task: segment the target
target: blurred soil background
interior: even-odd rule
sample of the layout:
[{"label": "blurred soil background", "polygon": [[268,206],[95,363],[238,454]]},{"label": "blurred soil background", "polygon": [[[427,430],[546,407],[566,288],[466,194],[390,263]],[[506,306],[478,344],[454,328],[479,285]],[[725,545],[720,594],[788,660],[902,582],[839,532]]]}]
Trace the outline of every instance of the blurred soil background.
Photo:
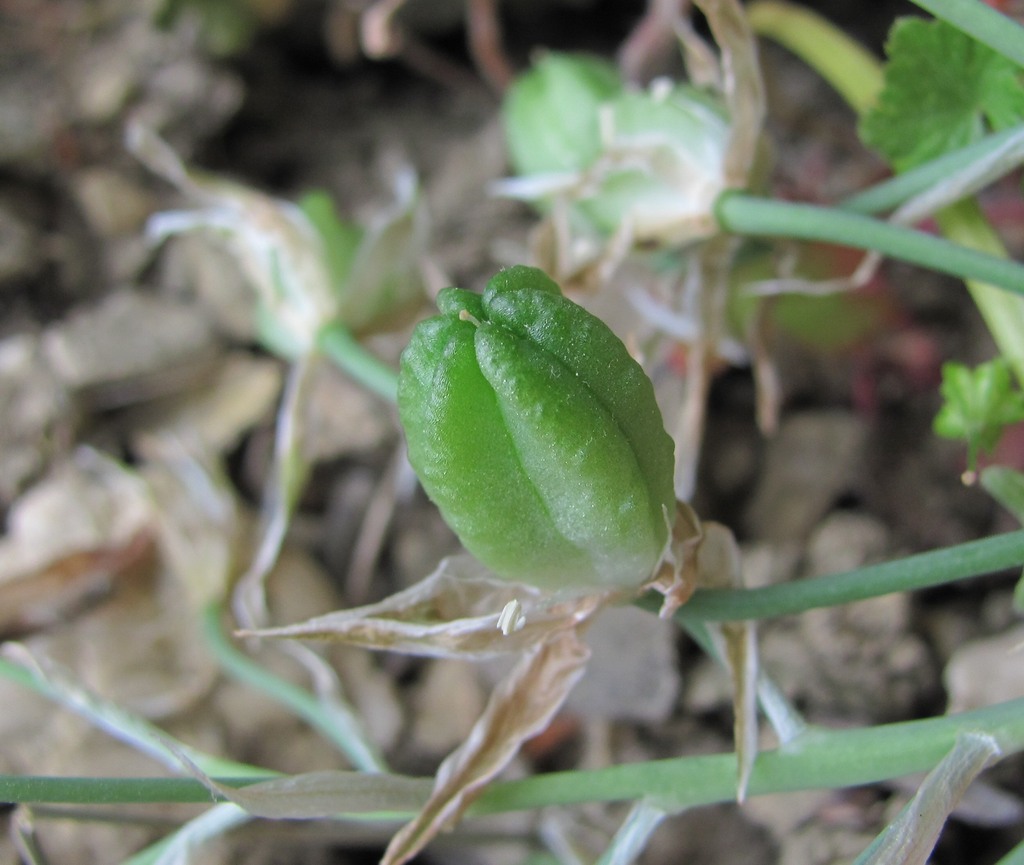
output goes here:
[{"label": "blurred soil background", "polygon": [[[388,197],[389,173],[403,160],[417,169],[430,209],[430,282],[477,288],[500,266],[522,259],[533,216],[519,204],[488,197],[487,185],[507,172],[496,96],[467,52],[463,2],[409,2],[403,56],[375,61],[361,56],[356,28],[359,3],[265,0],[189,3],[119,0],[4,0],[0,5],[0,548],[0,633],[68,666],[79,680],[205,750],[290,773],[343,766],[340,756],[292,715],[221,675],[197,635],[195,588],[172,577],[148,496],[165,491],[158,517],[181,527],[182,555],[226,547],[243,568],[251,554],[285,366],[256,347],[244,280],[213,241],[187,236],[155,251],[143,235],[148,215],[183,204],[179,194],[136,162],[123,145],[125,121],[135,116],[160,131],[187,162],[288,199],[314,188],[328,190],[345,216],[357,217]],[[962,486],[963,449],[931,433],[942,361],[981,362],[995,353],[962,285],[904,266],[888,264],[855,301],[867,324],[849,337],[790,339],[775,346],[783,389],[781,426],[767,441],[756,429],[750,371],[724,370],[713,388],[696,508],[738,532],[750,585],[836,571],[1016,528],[983,492]],[[1010,605],[1013,573],[912,596],[898,595],[764,624],[762,662],[813,723],[852,726],[919,717],[1024,696],[1018,658],[1007,651],[1024,637]],[[395,411],[325,365],[308,406],[317,465],[270,586],[275,620],[282,623],[383,597],[427,574],[457,543],[404,468]],[[596,659],[559,720],[520,757],[518,774],[731,749],[730,693],[727,678],[672,626],[629,608],[601,620],[592,633]],[[912,786],[895,785],[774,797],[696,811],[667,821],[641,860],[646,865],[818,865],[850,861],[900,808]],[[497,673],[462,663],[333,650],[329,653],[367,729],[396,771],[429,774],[469,730]],[[783,50],[762,46],[776,161],[769,187],[785,198],[829,203],[885,176],[881,164],[858,143],[853,116],[825,84]],[[0,773],[145,776],[162,772],[152,762],[10,682],[0,681]],[[613,54],[638,20],[641,3],[622,0],[511,1],[500,6],[509,64],[519,70],[540,47]],[[36,808],[31,816],[39,847],[53,865],[117,862],[197,811],[197,807],[104,810]],[[597,807],[469,824],[430,847],[422,862],[519,864],[540,848],[537,830],[568,833],[599,854],[624,810]],[[343,825],[254,823],[197,854],[197,863],[310,864],[375,862],[387,837]],[[934,854],[937,865],[993,862],[1024,836],[1022,763],[1011,759],[973,788]],[[238,516],[228,544],[215,517],[189,512],[180,477],[167,469],[169,432],[199,427],[221,455]],[[909,3],[812,3],[880,55],[888,25]],[[988,202],[1017,257],[1024,246],[1024,216],[995,191]],[[395,361],[412,322],[369,341],[381,356]],[[1000,459],[1024,468],[1024,437],[1010,435]],[[821,249],[830,268],[856,262],[841,250]],[[0,863],[18,861],[11,841],[0,838]],[[265,660],[285,675],[302,675],[272,653]],[[145,476],[148,493],[107,455]],[[666,56],[663,72],[678,73],[677,58]],[[619,327],[615,302],[601,308]]]}]

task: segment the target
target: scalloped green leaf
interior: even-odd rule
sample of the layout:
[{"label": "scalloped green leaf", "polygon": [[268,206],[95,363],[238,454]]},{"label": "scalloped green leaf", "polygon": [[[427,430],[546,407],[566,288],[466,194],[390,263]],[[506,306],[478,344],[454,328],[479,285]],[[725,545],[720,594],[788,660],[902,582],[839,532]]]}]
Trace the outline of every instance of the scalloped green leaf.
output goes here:
[{"label": "scalloped green leaf", "polygon": [[1024,70],[944,21],[904,18],[895,23],[886,46],[887,56],[883,88],[874,107],[863,116],[859,130],[862,140],[885,156],[898,171],[906,170],[951,150],[968,145],[989,131],[1005,129],[1024,120]]}]

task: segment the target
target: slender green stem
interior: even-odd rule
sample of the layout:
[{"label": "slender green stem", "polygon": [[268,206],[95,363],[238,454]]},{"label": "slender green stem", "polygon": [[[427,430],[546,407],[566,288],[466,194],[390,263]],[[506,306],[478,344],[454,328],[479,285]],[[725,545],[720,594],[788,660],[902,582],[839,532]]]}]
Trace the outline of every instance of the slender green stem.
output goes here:
[{"label": "slender green stem", "polygon": [[[210,790],[192,777],[129,778],[117,777],[29,776],[0,775],[0,802],[33,804],[110,805],[137,803],[210,803],[214,797]],[[276,775],[217,778],[218,782],[234,787],[240,787],[281,777]]]},{"label": "slender green stem", "polygon": [[[937,764],[953,746],[959,733],[972,732],[993,735],[1006,755],[1024,749],[1024,698],[964,714],[850,730],[812,730],[785,749],[762,752],[754,768],[749,789],[750,796],[813,789],[828,789],[873,783],[927,770]],[[586,802],[628,800],[646,797],[673,810],[735,799],[735,755],[716,754],[620,765],[596,770],[550,773],[492,786],[469,812],[476,815]]]},{"label": "slender green stem", "polygon": [[838,209],[770,200],[728,191],[719,198],[715,209],[718,222],[724,230],[735,234],[768,237],[785,237],[829,242],[866,250],[873,250],[885,255],[965,279],[976,279],[1015,293],[1024,294],[1024,265],[965,248],[928,234]]},{"label": "slender green stem", "polygon": [[380,772],[386,769],[383,758],[362,733],[354,716],[338,717],[338,713],[327,711],[321,702],[309,692],[273,674],[241,652],[229,641],[222,628],[220,608],[215,604],[209,606],[203,616],[203,632],[209,646],[220,664],[229,675],[263,693],[285,706],[304,719],[341,750],[356,768],[366,772]]},{"label": "slender green stem", "polygon": [[[737,590],[700,590],[675,616],[686,626],[693,622],[756,619],[797,613],[820,607],[834,606],[891,593],[923,589],[1024,565],[1024,529],[851,571],[760,588]],[[653,594],[641,601],[645,608],[656,609],[659,601]]]},{"label": "slender green stem", "polygon": [[598,860],[597,865],[621,865],[634,862],[643,852],[652,835],[668,814],[656,804],[645,798],[636,802],[615,835],[610,845]]},{"label": "slender green stem", "polygon": [[[1024,298],[1010,295],[993,286],[977,280],[967,280],[967,287],[1001,354],[1010,364],[1019,382],[1024,386]],[[976,199],[966,199],[942,210],[936,218],[942,232],[958,243],[994,256],[1006,256],[1007,252],[998,234],[987,220]]]},{"label": "slender green stem", "polygon": [[881,68],[876,58],[865,48],[817,14],[802,6],[778,0],[759,0],[748,6],[748,21],[756,34],[770,38],[802,58],[848,101],[859,112],[866,110],[874,101],[883,84]]},{"label": "slender green stem", "polygon": [[[861,115],[868,108],[882,74],[881,66],[863,54],[860,45],[826,20],[783,3],[761,0],[750,8],[768,7],[767,13],[751,17],[760,33],[779,41],[820,72]],[[1016,166],[1022,157],[1021,128],[1017,127],[988,137],[959,150],[944,155],[847,200],[841,208],[862,214],[890,209],[912,197],[933,190],[966,193]],[[1008,295],[1001,287],[1020,292],[1023,283],[1020,277],[1011,277],[1016,284],[995,286],[978,271],[950,270],[941,265],[943,258],[917,262],[962,276],[1001,353],[1011,361],[1018,379],[1024,383],[1024,299]],[[1008,259],[1006,249],[974,200],[959,200],[935,216],[943,234],[959,246],[950,248],[978,251],[994,258]],[[1024,30],[1009,19],[975,0],[937,0],[920,4],[986,42],[977,27],[987,28],[991,35],[1024,47]],[[840,61],[847,55],[857,56],[860,67]]]},{"label": "slender green stem", "polygon": [[392,403],[396,402],[397,386],[397,373],[389,366],[366,350],[343,325],[335,324],[321,331],[318,342],[320,349],[335,363],[359,383],[385,400]]},{"label": "slender green stem", "polygon": [[194,852],[208,842],[252,820],[252,816],[233,804],[223,803],[206,810],[183,825],[176,831],[145,848],[124,861],[121,865],[166,865],[170,862],[175,863],[189,862],[194,859]]},{"label": "slender green stem", "polygon": [[1015,847],[996,863],[996,865],[1024,865],[1024,841]]},{"label": "slender green stem", "polygon": [[1024,28],[1015,21],[979,0],[912,0],[915,4],[956,27],[1019,65],[1024,67]]},{"label": "slender green stem", "polygon": [[909,199],[932,188],[937,184],[979,162],[983,161],[1021,135],[1022,127],[1018,126],[985,137],[967,146],[945,154],[860,192],[842,201],[839,206],[843,209],[866,215],[881,213],[895,208]]},{"label": "slender green stem", "polygon": [[[828,730],[812,729],[785,748],[761,753],[750,782],[750,795],[845,787],[873,783],[931,769],[952,748],[959,734],[970,732],[993,736],[1006,755],[1024,750],[1024,698],[962,714],[856,729]],[[735,755],[724,753],[623,764],[600,769],[549,773],[492,785],[471,809],[472,816],[553,806],[649,798],[669,810],[728,801],[735,797]],[[18,776],[0,776],[0,801],[47,803],[148,803],[209,801],[210,792],[196,780],[169,778],[29,778]],[[226,784],[252,783],[255,779],[223,779]]]}]

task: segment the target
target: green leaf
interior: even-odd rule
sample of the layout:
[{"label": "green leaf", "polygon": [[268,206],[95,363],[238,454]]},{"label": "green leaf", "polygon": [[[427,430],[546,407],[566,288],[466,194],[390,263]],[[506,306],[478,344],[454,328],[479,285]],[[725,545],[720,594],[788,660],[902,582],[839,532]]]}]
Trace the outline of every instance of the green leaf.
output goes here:
[{"label": "green leaf", "polygon": [[882,153],[899,172],[911,168],[947,152],[970,144],[991,130],[1002,130],[1024,119],[1024,89],[1020,67],[943,21],[906,18],[896,22],[886,47],[889,60],[885,68],[884,85],[876,104],[863,118],[859,129],[862,141]]},{"label": "green leaf", "polygon": [[243,51],[251,44],[260,26],[260,11],[257,4],[241,0],[166,0],[153,11],[155,25],[163,29],[172,30],[183,19],[195,18],[189,24],[198,24],[199,36],[207,50],[218,56],[225,57],[236,55]]},{"label": "green leaf", "polygon": [[601,59],[580,55],[550,53],[543,56],[532,69],[517,80],[508,92],[502,108],[510,159],[518,175],[580,170],[590,164],[600,153],[601,143],[598,114],[600,105],[620,92],[623,86],[615,66]]},{"label": "green leaf", "polygon": [[1024,473],[1005,466],[988,466],[980,473],[980,480],[982,487],[1013,515],[1024,526]]},{"label": "green leaf", "polygon": [[960,363],[947,363],[943,365],[941,393],[945,402],[934,420],[934,429],[938,435],[948,438],[965,440],[969,450],[969,470],[974,471],[977,455],[981,451],[990,451],[998,442],[1005,426],[1024,420],[1024,394],[1014,388],[1008,363],[1001,358],[978,366],[973,371]]},{"label": "green leaf", "polygon": [[305,194],[298,203],[300,208],[318,232],[323,243],[326,262],[333,285],[340,291],[348,280],[355,257],[364,233],[360,226],[342,221],[329,194],[321,190],[316,190]]}]

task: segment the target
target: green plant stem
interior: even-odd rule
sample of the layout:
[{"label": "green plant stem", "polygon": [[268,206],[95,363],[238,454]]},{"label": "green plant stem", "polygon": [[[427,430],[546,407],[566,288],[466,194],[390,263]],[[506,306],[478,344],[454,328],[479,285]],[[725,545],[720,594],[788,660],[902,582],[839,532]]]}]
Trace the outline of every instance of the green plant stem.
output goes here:
[{"label": "green plant stem", "polygon": [[319,335],[318,341],[319,349],[357,382],[390,403],[395,403],[397,396],[397,373],[390,367],[365,349],[340,323],[324,328]]},{"label": "green plant stem", "polygon": [[[133,803],[209,803],[213,800],[210,790],[192,777],[162,777],[144,778],[49,776],[20,776],[0,775],[0,802],[34,804],[89,805],[113,805]],[[276,779],[281,776],[269,774],[264,776],[254,776],[217,778],[218,782],[235,788]]]},{"label": "green plant stem", "polygon": [[[993,736],[1007,755],[1024,749],[1024,698],[957,715],[849,730],[811,730],[785,748],[760,753],[751,778],[750,795],[845,787],[873,783],[930,769],[952,748],[959,733],[974,732]],[[670,810],[732,800],[735,795],[735,755],[722,753],[618,765],[597,770],[548,773],[493,785],[470,810],[471,816],[555,806],[649,798]],[[210,792],[192,779],[144,779],[50,778],[0,776],[0,801],[46,803],[152,803],[209,801]],[[249,778],[234,783],[252,783]]]},{"label": "green plant stem", "polygon": [[339,717],[337,713],[327,711],[321,702],[309,692],[273,674],[241,652],[229,641],[222,627],[220,610],[218,604],[212,604],[205,610],[202,623],[204,635],[211,650],[224,670],[234,678],[261,692],[290,709],[309,723],[343,752],[355,768],[367,772],[386,772],[386,766],[382,757],[368,741],[353,716]]},{"label": "green plant stem", "polygon": [[[823,18],[794,11],[783,3],[784,25],[770,21],[758,31],[777,40],[822,74],[860,115],[869,107],[882,67],[863,56],[861,46]],[[886,210],[957,175],[962,171],[993,158],[1004,145],[1014,150],[1011,140],[1020,134],[1020,127],[999,133],[954,152],[948,153],[847,200],[841,208],[861,214]],[[944,260],[937,256],[934,262],[917,258],[916,262],[963,278],[1002,355],[1009,359],[1019,380],[1024,385],[1024,299],[1007,295],[1001,288],[1023,294],[1024,280],[1007,272],[1012,284],[1001,283],[969,268],[948,269],[938,262]],[[996,49],[1001,50],[989,37],[1017,47],[1017,62],[1024,63],[1024,28],[976,0],[914,1]],[[942,233],[959,245],[952,249],[982,252],[996,259],[1007,259],[1006,249],[974,200],[965,199],[941,211],[936,218]],[[836,55],[857,54],[866,68],[837,63],[817,46],[822,44],[831,46],[830,51]],[[795,29],[800,38],[788,34],[787,27]],[[860,80],[867,74],[869,83],[865,88]]]},{"label": "green plant stem", "polygon": [[978,0],[912,0],[915,4],[956,27],[1019,65],[1024,67],[1024,28],[1012,19]]},{"label": "green plant stem", "polygon": [[[1024,565],[1024,529],[850,571],[760,588],[736,590],[699,590],[675,617],[685,625],[706,621],[720,621],[756,619],[793,614],[816,608],[839,605],[891,593],[927,588]],[[660,599],[652,593],[641,600],[641,606],[656,610]]]},{"label": "green plant stem", "polygon": [[[967,280],[967,287],[985,322],[1001,354],[1010,364],[1020,384],[1024,387],[1024,299],[1010,295],[980,280]],[[995,256],[1005,257],[1007,253],[1001,240],[985,217],[975,199],[966,199],[942,210],[936,217],[936,221],[944,234],[959,244]]]},{"label": "green plant stem", "polygon": [[[849,730],[811,730],[787,748],[760,753],[749,786],[749,796],[814,789],[829,789],[873,783],[931,769],[952,748],[959,733],[976,732],[994,736],[1006,755],[1024,749],[1024,698],[960,715]],[[470,814],[485,814],[530,808],[647,797],[672,810],[733,800],[735,796],[735,755],[719,754],[614,766],[598,770],[551,773],[496,785],[483,795]]]},{"label": "green plant stem", "polygon": [[1024,841],[1015,847],[996,863],[996,865],[1024,865]]},{"label": "green plant stem", "polygon": [[828,242],[865,250],[874,250],[884,255],[965,279],[977,279],[1017,294],[1024,294],[1024,265],[975,251],[922,232],[873,219],[859,214],[832,208],[770,200],[736,192],[727,192],[717,200],[715,211],[719,226],[734,234],[764,237],[785,237]]},{"label": "green plant stem", "polygon": [[909,199],[932,188],[937,184],[973,165],[985,160],[1012,140],[1020,136],[1022,127],[1018,126],[985,137],[962,148],[944,154],[844,199],[839,205],[842,209],[866,215],[876,214],[895,209]]},{"label": "green plant stem", "polygon": [[791,51],[810,65],[860,113],[871,106],[882,86],[882,74],[877,59],[862,46],[828,23],[826,19],[804,7],[779,0],[760,0],[749,5],[747,12],[748,21],[756,34],[770,38]]}]

